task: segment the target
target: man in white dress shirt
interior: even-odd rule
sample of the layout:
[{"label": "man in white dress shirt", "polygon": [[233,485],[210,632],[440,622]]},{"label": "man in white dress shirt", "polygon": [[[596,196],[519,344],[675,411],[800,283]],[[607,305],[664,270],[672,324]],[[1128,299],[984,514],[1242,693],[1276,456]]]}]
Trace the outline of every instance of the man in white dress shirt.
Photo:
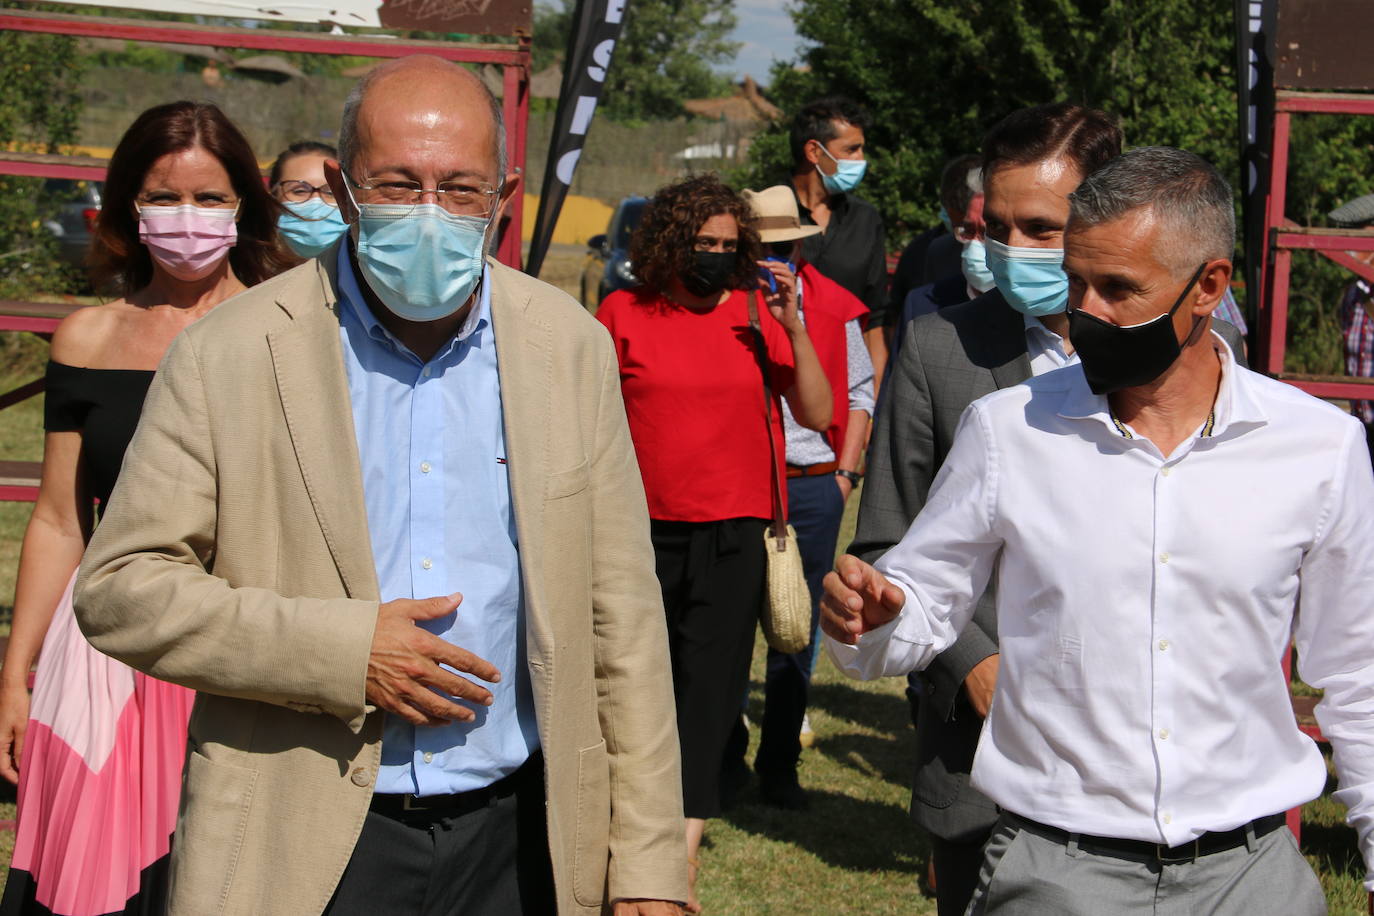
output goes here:
[{"label": "man in white dress shirt", "polygon": [[1283,811],[1320,795],[1327,776],[1321,753],[1297,728],[1279,662],[1295,638],[1302,678],[1325,691],[1316,715],[1334,751],[1344,803],[1368,868],[1374,859],[1374,488],[1360,424],[1330,405],[1240,367],[1211,328],[1211,314],[1231,281],[1234,226],[1231,189],[1209,164],[1177,149],[1147,148],[1126,153],[1091,174],[1073,195],[1063,264],[1070,281],[1070,337],[1082,362],[984,397],[970,406],[925,507],[900,543],[873,567],[846,555],[828,578],[822,620],[832,658],[854,678],[900,675],[922,667],[954,641],[993,572],[997,571],[1001,672],[973,769],[973,783],[1005,811],[987,847],[971,915],[1127,913],[1302,916],[1326,912],[1320,885],[1283,826]]}]

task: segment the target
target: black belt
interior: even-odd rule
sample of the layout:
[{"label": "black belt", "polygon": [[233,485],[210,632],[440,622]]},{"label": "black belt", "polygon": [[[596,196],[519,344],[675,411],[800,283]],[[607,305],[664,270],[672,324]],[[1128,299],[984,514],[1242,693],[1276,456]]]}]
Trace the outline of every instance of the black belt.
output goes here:
[{"label": "black belt", "polygon": [[1066,844],[1076,839],[1078,848],[1091,853],[1138,861],[1171,864],[1190,862],[1199,858],[1243,846],[1247,841],[1247,830],[1252,829],[1256,840],[1286,825],[1286,815],[1282,813],[1261,817],[1245,825],[1226,831],[1204,833],[1195,840],[1178,846],[1169,846],[1141,840],[1121,839],[1078,834],[1008,813],[1007,816],[1015,823],[1043,836]]},{"label": "black belt", "polygon": [[369,810],[394,819],[411,820],[433,820],[461,816],[493,805],[500,799],[509,797],[528,785],[543,785],[542,754],[536,753],[515,771],[485,787],[458,793],[419,796],[410,794],[374,793]]}]

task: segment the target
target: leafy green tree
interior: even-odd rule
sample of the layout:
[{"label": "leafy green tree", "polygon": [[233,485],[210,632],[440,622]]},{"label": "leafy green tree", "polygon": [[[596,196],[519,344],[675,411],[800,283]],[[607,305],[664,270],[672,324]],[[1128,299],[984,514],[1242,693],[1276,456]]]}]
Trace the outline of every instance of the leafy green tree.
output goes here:
[{"label": "leafy green tree", "polygon": [[[1232,8],[1230,3],[1198,3],[1193,0],[865,0],[795,0],[790,10],[804,45],[799,70],[786,63],[774,68],[771,95],[789,113],[813,98],[832,93],[848,95],[868,106],[875,120],[869,135],[871,168],[862,193],[883,211],[894,246],[936,221],[938,176],[945,161],[978,148],[985,130],[1011,110],[1061,99],[1103,108],[1120,116],[1129,146],[1170,145],[1192,150],[1212,162],[1239,187]],[[1374,119],[1345,119],[1339,123],[1315,123],[1295,128],[1295,160],[1288,212],[1300,222],[1335,205],[1333,174],[1351,190],[1374,173]],[[1339,291],[1339,275],[1319,266],[1312,280],[1294,274],[1302,291],[1294,299],[1295,360],[1306,368],[1334,370],[1330,357],[1338,348],[1331,321],[1317,317]],[[744,182],[774,181],[790,167],[784,122],[754,143]]]},{"label": "leafy green tree", "polygon": [[[681,104],[685,99],[724,96],[731,91],[730,79],[713,71],[712,66],[732,62],[740,44],[728,39],[736,24],[732,0],[630,0],[605,87],[600,112],[618,122],[676,118],[683,114]],[[576,0],[562,0],[562,4],[536,6],[534,32],[534,64],[536,71],[564,56]]]},{"label": "leafy green tree", "polygon": [[[74,38],[8,31],[0,33],[0,146],[32,152],[52,153],[76,141],[81,102],[77,92],[82,68],[76,52],[78,44]],[[65,292],[75,279],[57,260],[55,240],[42,226],[61,202],[43,194],[43,179],[0,176],[0,267],[0,298],[20,298],[38,292]],[[2,0],[0,7],[19,6],[11,0]]]}]

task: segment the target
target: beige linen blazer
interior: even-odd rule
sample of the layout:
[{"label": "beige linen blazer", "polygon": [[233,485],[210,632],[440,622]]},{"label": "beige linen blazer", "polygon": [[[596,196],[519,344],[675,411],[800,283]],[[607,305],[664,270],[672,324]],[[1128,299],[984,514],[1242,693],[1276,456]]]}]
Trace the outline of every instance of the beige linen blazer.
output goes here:
[{"label": "beige linen blazer", "polygon": [[[192,715],[182,802],[172,856],[172,914],[318,914],[331,898],[360,833],[379,766],[383,715],[366,703],[363,684],[379,600],[337,317],[333,250],[223,304],[176,338],[156,375],[113,496],[82,563],[75,597],[79,624],[95,647],[150,675],[200,691]],[[650,541],[646,503],[620,394],[617,362],[605,330],[568,296],[493,261],[491,305],[526,608],[527,656],[545,762],[548,832],[560,916],[603,913],[615,897],[687,898],[678,747],[665,623]]]}]

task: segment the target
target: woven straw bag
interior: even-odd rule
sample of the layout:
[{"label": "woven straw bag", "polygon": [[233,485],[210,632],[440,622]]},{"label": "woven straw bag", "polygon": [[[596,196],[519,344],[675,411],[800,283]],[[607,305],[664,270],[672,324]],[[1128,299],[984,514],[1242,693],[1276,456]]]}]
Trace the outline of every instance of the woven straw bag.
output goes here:
[{"label": "woven straw bag", "polygon": [[773,400],[767,367],[766,347],[759,321],[757,302],[758,292],[754,291],[748,300],[750,324],[763,377],[767,439],[769,443],[774,522],[765,529],[764,542],[766,557],[766,589],[760,614],[763,631],[770,648],[785,654],[794,654],[806,648],[812,637],[811,614],[811,598],[804,574],[796,533],[784,518],[780,469],[773,432]]}]

